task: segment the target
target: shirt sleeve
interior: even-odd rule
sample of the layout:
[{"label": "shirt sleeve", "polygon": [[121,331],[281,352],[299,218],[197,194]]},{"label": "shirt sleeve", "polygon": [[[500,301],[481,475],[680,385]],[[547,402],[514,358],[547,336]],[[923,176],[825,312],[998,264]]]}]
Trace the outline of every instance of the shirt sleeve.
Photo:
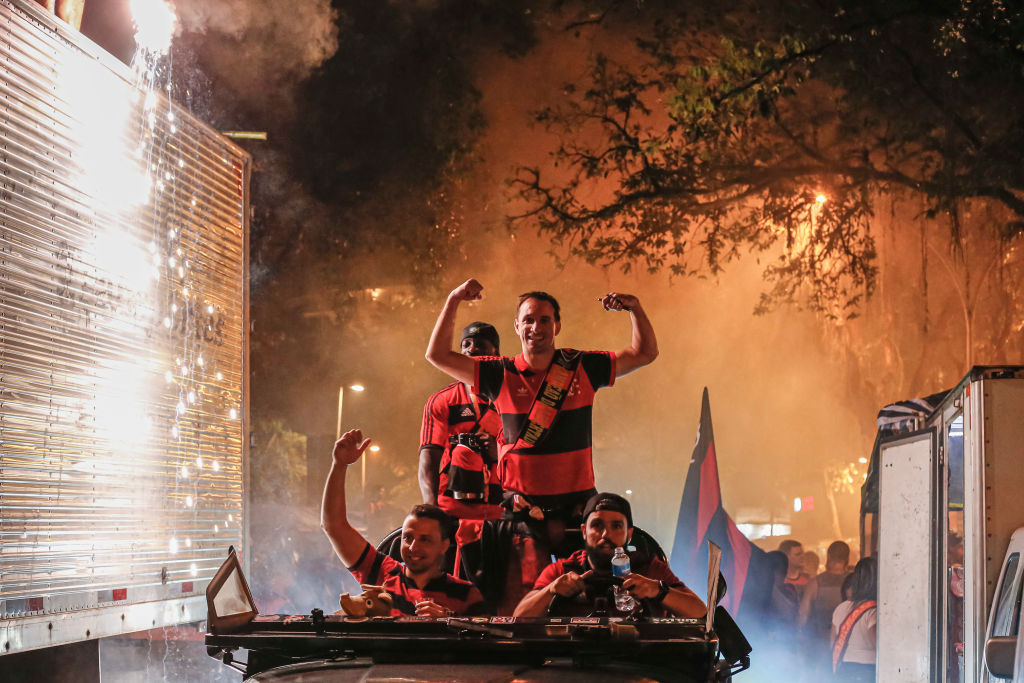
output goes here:
[{"label": "shirt sleeve", "polygon": [[503,359],[498,357],[474,357],[475,364],[474,383],[473,389],[474,393],[490,401],[494,401],[500,393],[504,378],[504,370]]},{"label": "shirt sleeve", "polygon": [[424,407],[421,429],[421,448],[428,446],[435,446],[443,449],[447,446],[448,432],[448,404],[442,397],[442,392],[438,392],[430,397]]},{"label": "shirt sleeve", "polygon": [[485,615],[490,611],[480,591],[474,586],[470,591],[467,597],[467,603],[465,608],[463,614],[467,616],[478,616]]},{"label": "shirt sleeve", "polygon": [[659,558],[655,557],[651,562],[647,570],[643,575],[651,579],[664,582],[673,588],[685,587],[684,583],[673,573],[668,565]]},{"label": "shirt sleeve", "polygon": [[532,589],[536,590],[543,589],[564,573],[563,563],[559,561],[548,565],[542,570],[535,583]]},{"label": "shirt sleeve", "polygon": [[360,557],[353,566],[347,568],[360,584],[378,585],[383,583],[382,579],[399,563],[391,557],[381,554],[371,545],[367,543]]},{"label": "shirt sleeve", "polygon": [[589,351],[584,353],[581,361],[583,368],[587,375],[591,385],[595,390],[602,387],[611,387],[614,383],[616,374],[616,356],[614,352],[596,351]]}]

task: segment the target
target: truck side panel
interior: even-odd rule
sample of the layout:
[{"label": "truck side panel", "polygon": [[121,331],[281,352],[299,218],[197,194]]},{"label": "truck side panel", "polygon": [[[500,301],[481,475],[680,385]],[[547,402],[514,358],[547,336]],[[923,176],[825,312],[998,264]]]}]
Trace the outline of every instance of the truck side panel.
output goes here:
[{"label": "truck side panel", "polygon": [[967,671],[980,671],[984,647],[985,622],[990,610],[1004,556],[1013,532],[1024,524],[1024,382],[1019,379],[999,379],[985,378],[970,387],[968,423],[964,433],[971,438],[965,449],[965,469],[978,475],[967,477],[965,525],[968,532],[965,539],[965,633],[974,635],[965,639],[965,665]]},{"label": "truck side panel", "polygon": [[933,571],[927,559],[932,556],[934,541],[932,530],[935,512],[937,488],[934,475],[935,431],[927,430],[882,444],[880,452],[879,505],[879,557],[887,559],[879,565],[878,592],[877,640],[887,646],[878,650],[877,680],[892,683],[919,683],[933,679],[931,658],[935,615]]},{"label": "truck side panel", "polygon": [[132,71],[35,4],[21,0],[0,1],[0,237],[0,654],[200,619],[205,612],[204,590],[230,547],[245,548],[244,469],[246,465],[246,252],[249,155],[155,90],[138,87]]}]

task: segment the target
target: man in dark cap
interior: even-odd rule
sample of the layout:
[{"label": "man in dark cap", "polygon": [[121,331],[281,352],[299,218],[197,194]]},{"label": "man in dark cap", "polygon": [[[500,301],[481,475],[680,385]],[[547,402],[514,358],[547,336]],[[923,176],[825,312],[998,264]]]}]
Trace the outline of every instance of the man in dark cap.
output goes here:
[{"label": "man in dark cap", "polygon": [[[553,616],[571,616],[591,614],[596,599],[608,596],[587,593],[588,582],[592,588],[598,579],[608,580],[612,575],[611,564],[616,548],[627,548],[634,530],[630,504],[625,498],[613,493],[597,493],[588,500],[584,509],[584,522],[581,527],[586,547],[549,565],[542,571],[531,592],[526,595],[515,609],[515,616],[538,617],[549,613]],[[674,575],[664,560],[658,557],[641,557],[634,553],[629,556],[634,569],[622,582],[621,588],[635,599],[645,603],[654,616],[667,615],[698,618],[705,616],[706,608],[701,600]],[[615,609],[609,599],[609,614],[616,614]],[[564,598],[555,604],[556,595]]]},{"label": "man in dark cap", "polygon": [[[492,468],[497,456],[495,438],[501,429],[500,417],[491,402],[478,396],[464,382],[456,381],[431,396],[424,407],[419,458],[419,481],[423,502],[438,505],[454,517],[481,519],[500,517],[501,512],[497,505],[500,501],[501,489]],[[460,345],[461,353],[470,357],[493,357],[499,354],[500,341],[496,329],[488,323],[477,321],[465,327],[462,332]],[[472,457],[477,450],[484,450],[474,467],[461,461],[460,456],[465,455]],[[475,435],[479,438],[462,438],[467,446],[451,441],[460,434]],[[457,456],[454,465],[452,459],[453,453]]]}]

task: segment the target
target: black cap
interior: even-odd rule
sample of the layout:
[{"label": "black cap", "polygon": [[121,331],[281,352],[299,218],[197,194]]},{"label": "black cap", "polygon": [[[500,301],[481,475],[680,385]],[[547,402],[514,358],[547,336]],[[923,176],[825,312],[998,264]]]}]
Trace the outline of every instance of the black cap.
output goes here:
[{"label": "black cap", "polygon": [[601,510],[607,510],[617,512],[622,514],[626,517],[628,526],[632,529],[633,523],[630,503],[624,498],[617,494],[606,492],[602,492],[594,495],[588,500],[583,512],[583,522],[585,525],[591,513]]},{"label": "black cap", "polygon": [[477,321],[470,324],[463,329],[460,341],[472,337],[479,338],[483,340],[488,341],[494,346],[497,351],[500,347],[500,342],[498,333],[494,326],[488,323]]}]

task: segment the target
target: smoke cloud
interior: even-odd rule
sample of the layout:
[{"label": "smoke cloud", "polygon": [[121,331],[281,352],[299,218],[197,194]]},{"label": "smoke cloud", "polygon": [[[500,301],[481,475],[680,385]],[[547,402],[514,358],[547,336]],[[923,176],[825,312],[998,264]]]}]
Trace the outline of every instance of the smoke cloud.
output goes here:
[{"label": "smoke cloud", "polygon": [[176,0],[175,5],[181,31],[205,35],[204,44],[223,46],[219,53],[227,60],[232,60],[234,74],[255,83],[271,77],[278,81],[305,76],[337,51],[339,33],[337,12],[327,0],[294,0],[290,2],[271,0],[222,0],[215,2],[200,0]]}]

